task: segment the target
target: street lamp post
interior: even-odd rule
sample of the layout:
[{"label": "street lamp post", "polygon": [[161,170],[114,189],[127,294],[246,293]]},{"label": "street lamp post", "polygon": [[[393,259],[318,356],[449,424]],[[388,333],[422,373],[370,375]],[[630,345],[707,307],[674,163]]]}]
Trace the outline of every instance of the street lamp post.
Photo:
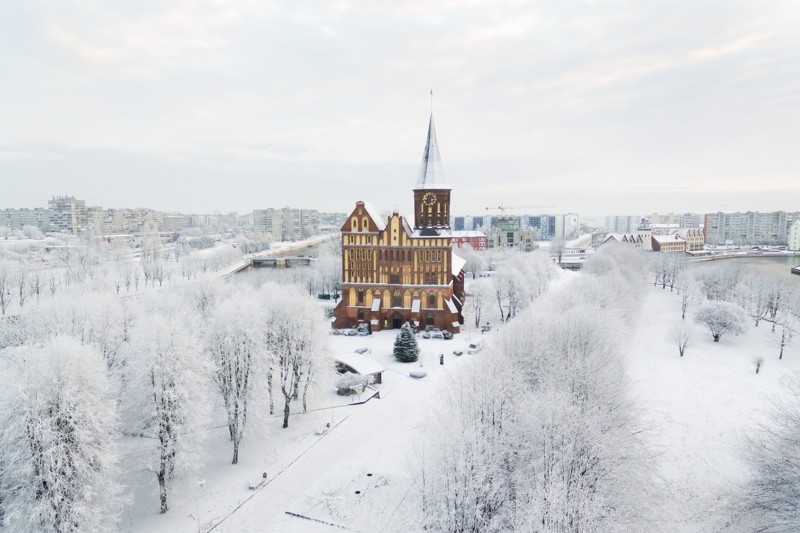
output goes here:
[{"label": "street lamp post", "polygon": [[199,504],[200,494],[205,483],[205,480],[200,480],[196,483],[198,484],[198,488],[196,500],[197,520],[197,527],[198,533],[202,532],[201,531],[201,522],[200,517]]}]

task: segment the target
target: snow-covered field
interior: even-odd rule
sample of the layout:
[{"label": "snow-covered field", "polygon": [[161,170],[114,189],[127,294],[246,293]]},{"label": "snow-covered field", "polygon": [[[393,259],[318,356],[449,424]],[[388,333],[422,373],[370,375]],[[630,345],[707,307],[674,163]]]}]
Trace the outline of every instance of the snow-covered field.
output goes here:
[{"label": "snow-covered field", "polygon": [[[407,374],[421,365],[396,363],[391,354],[394,332],[386,331],[366,337],[329,336],[331,354],[349,352],[362,347],[369,348],[367,355],[387,368],[379,397],[358,405],[328,390],[318,390],[309,414],[292,414],[289,429],[282,429],[280,417],[258,421],[250,426],[257,427],[243,442],[238,465],[230,465],[231,448],[222,417],[218,428],[209,431],[206,465],[192,477],[177,480],[171,492],[169,513],[158,515],[158,490],[152,472],[129,471],[127,482],[131,501],[120,529],[134,531],[198,531],[197,513],[202,531],[330,532],[332,524],[356,531],[408,531],[408,517],[417,503],[413,492],[412,466],[416,436],[453,372],[468,360],[491,357],[492,340],[503,334],[502,328],[486,335],[488,348],[477,354],[452,355],[480,333],[469,331],[452,340],[420,339],[421,363],[429,376],[417,381]],[[740,454],[743,433],[754,430],[769,405],[769,396],[776,393],[781,376],[800,368],[800,350],[791,346],[781,362],[767,322],[755,329],[750,322],[741,336],[727,335],[718,343],[699,325],[683,359],[668,336],[669,327],[680,318],[680,298],[668,290],[649,288],[636,326],[620,334],[626,335],[632,390],[649,429],[645,435],[653,450],[653,462],[668,488],[662,522],[652,529],[683,531],[745,530],[744,526],[728,520],[731,512],[724,506],[746,474]],[[247,486],[264,472],[268,472],[268,483],[253,492]],[[550,288],[554,291],[580,273],[564,273]],[[765,359],[759,374],[755,374],[754,358]],[[445,365],[438,365],[439,353],[445,354]],[[331,429],[317,435],[330,422]]]}]

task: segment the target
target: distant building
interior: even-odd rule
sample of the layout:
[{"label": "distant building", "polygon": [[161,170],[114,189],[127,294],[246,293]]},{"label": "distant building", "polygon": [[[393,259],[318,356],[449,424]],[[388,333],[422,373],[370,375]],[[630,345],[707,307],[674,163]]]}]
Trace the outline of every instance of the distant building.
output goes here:
[{"label": "distant building", "polygon": [[641,239],[641,247],[643,250],[650,251],[653,249],[652,244],[652,228],[647,219],[643,218],[637,226],[635,230],[635,234]]},{"label": "distant building", "polygon": [[607,234],[603,244],[613,242],[632,245],[641,249],[651,249],[652,244],[648,244],[645,248],[641,234],[640,235],[629,233],[610,233],[612,234]]},{"label": "distant building", "polygon": [[164,227],[165,231],[175,231],[188,228],[192,226],[192,215],[183,215],[175,214],[173,215],[166,215],[164,218]]},{"label": "distant building", "polygon": [[87,214],[85,200],[79,200],[73,197],[61,196],[51,198],[48,204],[50,215],[50,227],[51,231],[69,233],[75,235],[83,233],[87,228]]},{"label": "distant building", "polygon": [[699,251],[704,249],[705,245],[705,235],[702,229],[694,228],[678,228],[670,233],[678,235],[686,241],[686,251]]},{"label": "distant building", "polygon": [[17,209],[13,208],[7,209],[0,209],[0,226],[4,226],[21,230],[26,226],[33,226],[44,232],[50,231],[50,223],[49,210],[42,208],[36,208],[32,209],[24,208]]},{"label": "distant building", "polygon": [[560,215],[555,216],[555,228],[554,237],[556,238],[573,239],[578,236],[580,228],[579,219],[579,215],[572,213]]},{"label": "distant building", "polygon": [[512,216],[505,216],[498,218],[496,227],[491,229],[486,232],[488,245],[489,248],[499,248],[503,247],[516,248],[523,251],[531,251],[535,249],[536,235],[536,230],[529,227],[522,227],[520,217]]},{"label": "distant building", "polygon": [[677,234],[672,234],[668,235],[654,235],[651,237],[652,241],[652,251],[657,252],[683,252],[687,251],[687,241]]},{"label": "distant building", "polygon": [[788,229],[795,221],[800,220],[800,212],[775,211],[767,213],[753,212],[739,212],[729,213],[719,212],[706,214],[704,226],[706,242],[710,244],[728,244],[749,246],[754,245],[786,245],[788,241]]},{"label": "distant building", "polygon": [[456,231],[463,231],[466,229],[465,226],[465,217],[463,216],[457,216],[453,218],[453,230]]},{"label": "distant building", "polygon": [[487,237],[486,233],[479,231],[452,231],[452,238],[453,246],[456,247],[461,248],[467,245],[471,246],[474,250],[485,250],[488,246]]},{"label": "distant building", "polygon": [[523,215],[521,218],[521,225],[533,228],[537,233],[537,238],[540,240],[551,240],[556,234],[556,216],[550,215]]},{"label": "distant building", "polygon": [[299,209],[286,207],[277,209],[273,208],[256,210],[253,211],[253,229],[258,232],[270,234],[276,241],[294,241],[304,239],[320,233],[320,214],[317,210]]},{"label": "distant building", "polygon": [[633,233],[640,222],[643,216],[635,215],[627,215],[625,216],[607,216],[605,220],[605,227],[607,232],[621,234]]},{"label": "distant building", "polygon": [[795,251],[800,251],[800,220],[796,220],[798,221],[793,222],[790,228],[788,238],[788,249]]}]

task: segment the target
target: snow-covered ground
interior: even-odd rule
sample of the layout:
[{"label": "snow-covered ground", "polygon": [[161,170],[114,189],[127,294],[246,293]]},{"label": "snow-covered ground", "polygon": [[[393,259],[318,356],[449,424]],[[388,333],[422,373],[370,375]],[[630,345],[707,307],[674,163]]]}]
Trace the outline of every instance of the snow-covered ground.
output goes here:
[{"label": "snow-covered ground", "polygon": [[[420,339],[422,368],[429,373],[422,381],[409,378],[408,373],[421,365],[396,363],[391,354],[395,332],[385,331],[367,337],[329,336],[331,355],[368,347],[366,355],[386,367],[379,397],[358,405],[328,389],[318,391],[309,414],[292,414],[289,429],[282,429],[280,416],[250,424],[255,430],[242,443],[239,465],[230,465],[231,448],[223,418],[208,434],[206,466],[191,477],[176,480],[170,492],[170,512],[158,515],[158,492],[153,473],[140,470],[127,473],[131,501],[120,529],[134,531],[198,531],[198,509],[202,531],[236,532],[247,531],[304,532],[331,531],[331,524],[358,531],[408,531],[407,518],[414,507],[412,469],[417,433],[453,372],[469,359],[491,357],[491,348],[476,354],[452,355],[481,333],[469,331],[450,340]],[[800,368],[800,348],[790,346],[781,362],[767,322],[756,328],[750,322],[742,336],[725,336],[717,344],[701,326],[695,326],[695,335],[683,359],[667,336],[671,325],[680,318],[680,298],[668,290],[649,288],[636,327],[624,332],[633,393],[649,428],[645,436],[653,448],[655,463],[668,488],[665,514],[653,530],[690,531],[743,530],[735,523],[726,523],[730,512],[724,505],[746,473],[740,454],[742,435],[763,419],[769,396],[777,393],[780,376]],[[549,290],[556,291],[580,273],[561,273]],[[268,483],[253,492],[247,486],[264,472],[268,472]],[[488,347],[504,330],[497,328],[485,336]],[[760,373],[755,375],[754,358],[764,357]],[[445,365],[438,365],[439,353],[445,355]],[[318,434],[329,422],[332,429]],[[206,480],[201,489],[196,481]]]},{"label": "snow-covered ground", "polygon": [[[735,498],[735,486],[746,478],[747,472],[742,460],[742,437],[745,432],[755,431],[769,409],[769,398],[779,392],[778,381],[787,373],[800,370],[800,350],[795,345],[778,361],[779,349],[768,323],[762,322],[757,329],[750,320],[741,336],[725,335],[716,344],[705,326],[694,325],[694,336],[683,358],[679,357],[677,345],[667,339],[670,325],[680,318],[680,297],[659,288],[650,288],[638,328],[630,335],[629,367],[633,388],[644,418],[652,429],[646,435],[656,454],[654,459],[668,487],[670,515],[665,517],[665,525],[676,531],[716,531],[724,525],[731,512],[725,507],[729,497]],[[760,356],[764,362],[756,375],[754,361]],[[738,532],[737,524],[731,523],[730,529]]]},{"label": "snow-covered ground", "polygon": [[[130,472],[131,503],[121,528],[132,531],[196,531],[198,506],[203,531],[275,531],[288,532],[329,531],[331,526],[287,514],[293,513],[362,531],[402,531],[405,517],[402,508],[413,503],[407,497],[412,485],[408,461],[413,458],[414,434],[452,369],[469,357],[484,356],[485,351],[467,356],[465,347],[469,339],[481,335],[473,332],[458,336],[452,340],[418,338],[421,350],[420,362],[407,364],[396,362],[391,353],[396,332],[384,331],[368,336],[330,336],[331,354],[346,353],[364,347],[371,349],[365,355],[384,365],[383,383],[377,386],[381,397],[353,406],[351,399],[335,395],[335,391],[318,391],[314,409],[307,414],[292,414],[288,429],[282,429],[280,416],[259,422],[261,428],[243,441],[238,465],[230,465],[231,448],[225,426],[211,430],[207,444],[207,466],[190,479],[177,480],[170,493],[170,512],[158,515],[158,491],[154,474],[144,471]],[[268,483],[252,492],[247,485],[261,477],[262,472],[268,472]],[[419,381],[408,376],[409,371],[421,368],[429,374]],[[317,432],[329,423],[332,428],[318,436]],[[439,353],[445,354],[445,365],[439,365]],[[457,348],[466,353],[459,357],[452,354]],[[202,489],[196,482],[205,479]]]}]

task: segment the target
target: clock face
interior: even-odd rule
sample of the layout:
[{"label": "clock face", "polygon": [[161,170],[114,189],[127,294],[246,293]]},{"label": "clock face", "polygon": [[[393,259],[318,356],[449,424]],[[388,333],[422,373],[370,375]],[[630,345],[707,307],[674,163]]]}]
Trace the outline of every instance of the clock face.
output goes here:
[{"label": "clock face", "polygon": [[429,192],[423,197],[423,201],[425,205],[430,206],[434,204],[436,199],[435,195]]}]

